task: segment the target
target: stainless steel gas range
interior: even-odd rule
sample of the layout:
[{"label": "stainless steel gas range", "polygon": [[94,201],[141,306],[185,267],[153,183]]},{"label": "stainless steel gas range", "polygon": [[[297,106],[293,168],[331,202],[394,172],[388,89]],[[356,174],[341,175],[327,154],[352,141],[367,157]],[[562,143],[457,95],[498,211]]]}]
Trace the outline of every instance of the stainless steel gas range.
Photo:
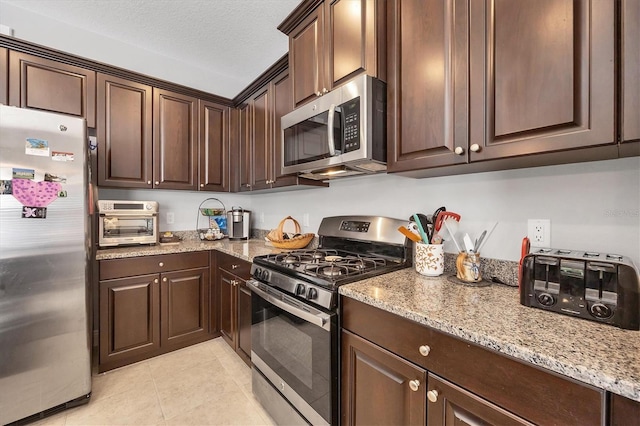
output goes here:
[{"label": "stainless steel gas range", "polygon": [[322,425],[339,423],[339,341],[338,286],[411,266],[411,242],[396,230],[407,223],[403,220],[370,216],[337,216],[323,219],[318,231],[319,247],[313,250],[300,250],[255,257],[252,266],[252,279],[247,283],[252,291],[252,383],[255,396],[278,424],[305,424]]}]

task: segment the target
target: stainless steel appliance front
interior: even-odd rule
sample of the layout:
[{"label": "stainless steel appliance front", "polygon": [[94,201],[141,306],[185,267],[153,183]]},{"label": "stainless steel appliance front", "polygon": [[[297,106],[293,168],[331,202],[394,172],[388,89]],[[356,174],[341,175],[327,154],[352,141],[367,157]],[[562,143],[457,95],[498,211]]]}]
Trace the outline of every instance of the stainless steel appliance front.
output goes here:
[{"label": "stainless steel appliance front", "polygon": [[304,105],[282,117],[282,170],[284,174],[302,173],[304,177],[320,180],[365,173],[373,173],[386,171],[386,85],[381,81],[366,75],[362,75],[324,95],[311,103]]},{"label": "stainless steel appliance front", "polygon": [[154,201],[101,200],[100,200],[98,201],[99,223],[98,228],[99,246],[106,247],[125,245],[154,244],[158,243],[158,203]]},{"label": "stainless steel appliance front", "polygon": [[[259,400],[269,400],[274,389],[280,393],[306,421],[314,425],[337,424],[337,378],[338,329],[336,312],[324,312],[285,294],[256,280],[251,279],[247,283],[252,292],[252,355],[254,382],[267,381],[272,387],[259,386],[253,390]],[[277,410],[282,417],[283,413],[290,413],[277,421],[289,424],[300,424],[300,418],[292,411]]]}]

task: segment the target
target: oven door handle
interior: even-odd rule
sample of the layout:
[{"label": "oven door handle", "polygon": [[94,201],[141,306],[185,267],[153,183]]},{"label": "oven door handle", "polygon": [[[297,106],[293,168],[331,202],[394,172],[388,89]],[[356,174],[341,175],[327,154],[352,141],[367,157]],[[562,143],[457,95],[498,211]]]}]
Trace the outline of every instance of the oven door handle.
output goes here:
[{"label": "oven door handle", "polygon": [[[319,312],[316,314],[308,312],[277,298],[269,294],[258,287],[258,282],[252,279],[246,282],[250,287],[250,289],[260,297],[271,303],[281,309],[295,316],[320,327],[330,332],[331,325],[329,321],[329,315]],[[276,290],[270,290],[276,292]],[[285,295],[283,293],[277,292],[279,293]]]}]

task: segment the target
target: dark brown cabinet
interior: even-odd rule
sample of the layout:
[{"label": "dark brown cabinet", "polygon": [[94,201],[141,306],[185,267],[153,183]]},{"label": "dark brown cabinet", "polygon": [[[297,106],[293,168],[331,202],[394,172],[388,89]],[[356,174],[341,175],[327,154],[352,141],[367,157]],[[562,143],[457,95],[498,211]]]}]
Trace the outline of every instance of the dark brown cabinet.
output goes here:
[{"label": "dark brown cabinet", "polygon": [[640,105],[640,46],[639,42],[640,38],[640,2],[633,0],[622,0],[620,4],[621,10],[620,20],[621,32],[621,68],[620,89],[621,93],[620,104],[620,126],[621,155],[627,156],[632,155],[640,155],[640,121],[639,117]]},{"label": "dark brown cabinet", "polygon": [[175,189],[198,190],[198,185],[198,100],[192,97],[161,89],[153,88],[153,172],[154,180],[153,187],[161,189]]},{"label": "dark brown cabinet", "polygon": [[97,77],[97,132],[99,144],[98,151],[98,186],[137,188],[153,188],[152,127],[152,90],[150,86],[99,73]]},{"label": "dark brown cabinet", "polygon": [[95,72],[90,70],[15,51],[9,51],[9,104],[23,108],[35,109],[64,114],[86,119],[88,127],[95,128],[96,77]]},{"label": "dark brown cabinet", "polygon": [[[365,342],[355,343],[353,338],[343,339],[343,368],[351,369],[342,372],[342,410],[350,416],[366,410],[368,399],[359,399],[358,390],[375,399],[375,386],[387,386],[391,374],[384,376],[380,371],[400,369],[392,359],[396,356],[419,370],[424,368],[429,374],[428,382],[412,377],[416,372],[406,373],[408,392],[423,390],[426,394],[427,425],[456,424],[456,419],[472,424],[565,424],[600,425],[607,408],[603,403],[607,395],[604,391],[500,354],[347,297],[342,297],[342,327],[348,332],[358,336]],[[363,354],[359,357],[369,363],[367,375],[354,373],[353,367],[358,350]],[[406,405],[402,414],[397,407],[389,407],[390,413],[379,414],[399,417],[411,415]],[[362,378],[363,384],[350,383]],[[370,353],[381,352],[375,359]],[[344,424],[352,421],[343,417]]]},{"label": "dark brown cabinet", "polygon": [[0,50],[0,103],[7,105],[8,103],[8,75],[9,73],[8,60],[9,50],[3,47]]},{"label": "dark brown cabinet", "polygon": [[[289,36],[289,62],[292,78],[294,106],[298,106],[331,90],[358,74],[365,73],[384,80],[386,76],[385,19],[384,1],[376,0],[326,0],[304,15],[295,11],[278,28]],[[310,9],[311,0],[301,3],[298,10],[304,11]]]},{"label": "dark brown cabinet", "polygon": [[393,0],[388,3],[389,53],[388,106],[391,119],[388,134],[388,170],[392,172],[414,170],[545,153],[558,152],[601,145],[610,145],[607,155],[615,156],[615,23],[613,2],[554,0],[524,2],[410,1]]},{"label": "dark brown cabinet", "polygon": [[230,108],[220,104],[199,100],[199,119],[200,123],[199,140],[199,190],[226,192],[230,191],[230,181],[229,166],[230,162],[229,151],[229,118]]},{"label": "dark brown cabinet", "polygon": [[209,294],[209,252],[197,252],[186,254],[174,254],[99,261],[99,350],[98,371],[103,372],[212,338],[209,328],[210,299]]},{"label": "dark brown cabinet", "polygon": [[427,374],[425,370],[406,361],[400,357],[347,331],[342,331],[342,418],[341,425],[424,425],[426,420],[426,390]]},{"label": "dark brown cabinet", "polygon": [[251,263],[230,255],[218,253],[217,263],[218,267],[218,282],[220,306],[220,331],[224,339],[243,360],[246,364],[251,365],[251,294],[245,283],[250,277]]},{"label": "dark brown cabinet", "polygon": [[614,394],[610,394],[610,416],[609,421],[611,426],[640,426],[640,402]]}]

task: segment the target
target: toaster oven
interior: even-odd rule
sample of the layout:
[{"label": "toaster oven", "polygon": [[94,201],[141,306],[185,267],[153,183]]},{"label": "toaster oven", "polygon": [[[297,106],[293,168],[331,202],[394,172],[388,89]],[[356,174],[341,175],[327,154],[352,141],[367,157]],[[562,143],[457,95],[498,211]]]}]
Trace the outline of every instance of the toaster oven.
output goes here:
[{"label": "toaster oven", "polygon": [[640,330],[640,290],[639,273],[630,258],[618,255],[574,250],[550,249],[537,249],[523,258],[520,300],[523,305],[534,307],[616,326],[625,329]]},{"label": "toaster oven", "polygon": [[98,228],[98,242],[100,247],[110,247],[126,245],[156,244],[159,238],[158,229],[158,203],[154,201],[101,200],[100,200],[98,204],[99,221]]}]

